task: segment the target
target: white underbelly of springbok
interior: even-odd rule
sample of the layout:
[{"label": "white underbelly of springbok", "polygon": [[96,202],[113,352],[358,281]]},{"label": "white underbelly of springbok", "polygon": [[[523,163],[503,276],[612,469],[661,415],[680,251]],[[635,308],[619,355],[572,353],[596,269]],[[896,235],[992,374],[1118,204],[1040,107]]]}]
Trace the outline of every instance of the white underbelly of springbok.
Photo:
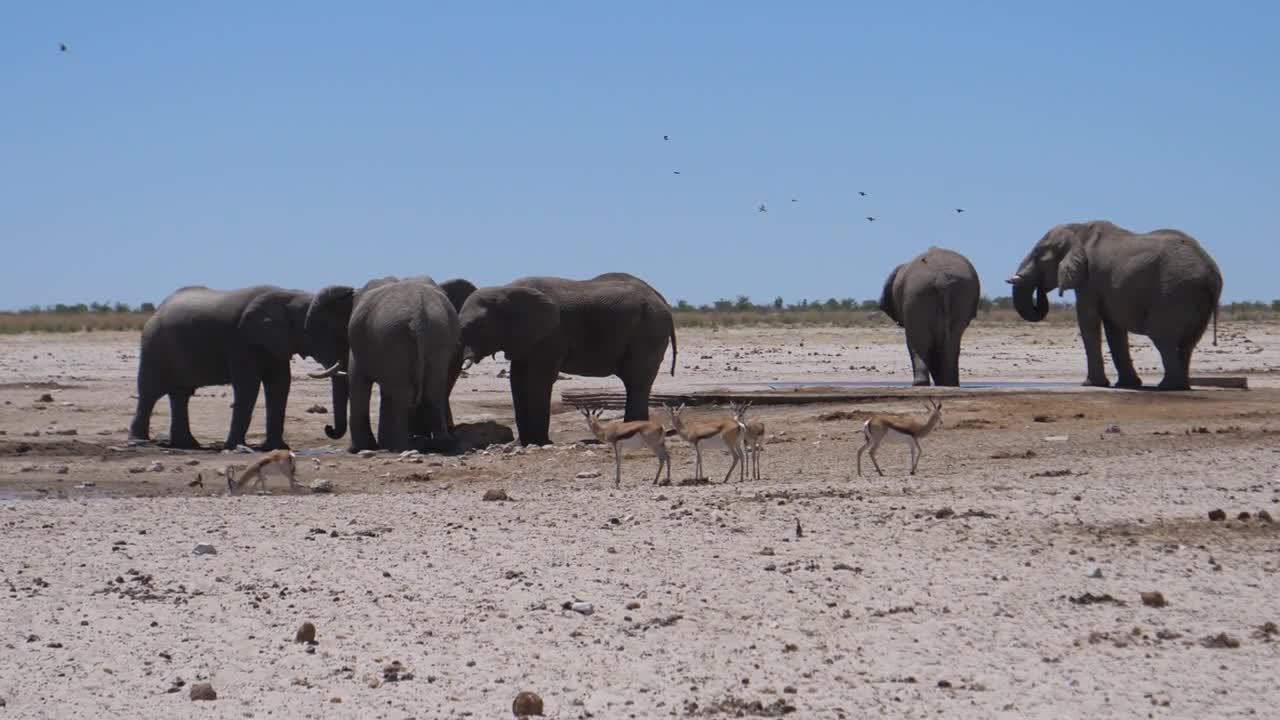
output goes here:
[{"label": "white underbelly of springbok", "polygon": [[703,450],[728,450],[729,444],[725,439],[723,435],[716,435],[704,439],[699,442],[699,447]]},{"label": "white underbelly of springbok", "polygon": [[907,444],[911,444],[912,436],[893,429],[888,429],[885,434],[882,442],[893,442]]},{"label": "white underbelly of springbok", "polygon": [[637,433],[625,439],[619,440],[616,444],[619,450],[634,449],[645,447],[644,438],[640,433]]}]

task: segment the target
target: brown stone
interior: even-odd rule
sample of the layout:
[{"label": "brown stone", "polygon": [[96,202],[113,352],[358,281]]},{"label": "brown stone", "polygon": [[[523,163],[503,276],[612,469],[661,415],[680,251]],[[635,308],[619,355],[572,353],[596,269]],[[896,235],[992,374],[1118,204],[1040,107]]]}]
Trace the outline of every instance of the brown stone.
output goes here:
[{"label": "brown stone", "polygon": [[304,622],[298,629],[295,636],[295,642],[308,643],[314,643],[316,640],[316,628],[312,622]]},{"label": "brown stone", "polygon": [[217,694],[211,684],[207,683],[196,683],[191,686],[190,693],[190,699],[193,701],[213,701],[217,699]]},{"label": "brown stone", "polygon": [[533,716],[543,716],[544,712],[543,701],[539,695],[530,691],[522,691],[516,697],[513,702],[512,709],[513,715],[517,718],[525,718]]},{"label": "brown stone", "polygon": [[1162,593],[1158,591],[1152,591],[1148,592],[1141,592],[1140,595],[1143,604],[1147,606],[1159,608],[1167,606],[1167,602]]}]

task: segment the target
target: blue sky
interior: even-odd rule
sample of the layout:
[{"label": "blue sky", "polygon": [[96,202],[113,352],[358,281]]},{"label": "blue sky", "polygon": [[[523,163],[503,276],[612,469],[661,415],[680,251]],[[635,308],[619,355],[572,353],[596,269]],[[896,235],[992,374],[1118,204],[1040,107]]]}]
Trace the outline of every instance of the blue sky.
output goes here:
[{"label": "blue sky", "polygon": [[483,286],[537,273],[581,277],[618,269],[641,275],[671,299],[876,297],[889,268],[934,243],[969,255],[993,295],[1039,235],[1054,223],[1103,217],[1134,229],[1177,226],[1200,238],[1224,270],[1224,300],[1278,298],[1276,216],[1280,206],[1280,2],[849,2],[432,2],[8,3],[0,13],[0,153],[0,307],[97,300],[155,301],[184,284],[235,287],[265,282],[310,289],[395,273],[464,276]]}]

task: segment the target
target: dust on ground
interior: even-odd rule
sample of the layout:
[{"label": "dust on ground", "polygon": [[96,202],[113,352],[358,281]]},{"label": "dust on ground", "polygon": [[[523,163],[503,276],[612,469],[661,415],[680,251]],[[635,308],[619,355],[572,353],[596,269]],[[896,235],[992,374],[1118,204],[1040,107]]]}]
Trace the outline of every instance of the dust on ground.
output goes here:
[{"label": "dust on ground", "polygon": [[[692,483],[692,451],[672,436],[673,486],[651,485],[656,460],[633,450],[625,456],[622,488],[614,489],[612,453],[591,443],[580,414],[557,400],[550,448],[495,447],[461,456],[351,456],[323,435],[329,386],[304,377],[311,364],[296,359],[285,436],[300,455],[301,481],[330,480],[332,493],[295,493],[269,475],[270,496],[227,497],[219,471],[248,455],[126,446],[137,358],[136,333],[6,337],[0,356],[0,702],[9,717],[181,716],[191,714],[190,685],[209,682],[218,700],[198,703],[202,717],[505,717],[521,689],[541,694],[549,717],[926,717],[1204,717],[1267,716],[1280,670],[1280,524],[1279,327],[1223,322],[1217,348],[1204,341],[1196,355],[1195,374],[1247,374],[1251,389],[1160,393],[1079,389],[1084,357],[1070,325],[974,326],[966,336],[963,379],[1061,383],[1060,389],[948,394],[942,427],[925,440],[918,475],[908,476],[906,446],[886,444],[878,456],[884,478],[863,458],[863,478],[854,473],[859,424],[871,411],[923,416],[927,387],[910,400],[753,408],[769,427],[760,481],[721,483],[728,455],[703,457],[713,484]],[[901,334],[887,328],[683,329],[675,378],[662,371],[654,390],[668,392],[793,382],[910,381]],[[485,361],[460,382],[452,400],[459,422],[513,425],[503,361]],[[230,388],[204,388],[191,403],[193,431],[204,444],[217,445],[229,421]],[[1135,362],[1149,384],[1160,380],[1158,355],[1135,336]],[[572,377],[555,390],[617,388],[616,380]],[[303,621],[316,626],[316,644],[293,642]],[[168,434],[164,399],[153,417],[153,435]],[[1149,607],[1139,594],[1154,591],[1168,604]],[[249,439],[261,440],[261,401]],[[591,604],[590,615],[564,607],[575,600]],[[508,501],[482,499],[500,488]]]}]

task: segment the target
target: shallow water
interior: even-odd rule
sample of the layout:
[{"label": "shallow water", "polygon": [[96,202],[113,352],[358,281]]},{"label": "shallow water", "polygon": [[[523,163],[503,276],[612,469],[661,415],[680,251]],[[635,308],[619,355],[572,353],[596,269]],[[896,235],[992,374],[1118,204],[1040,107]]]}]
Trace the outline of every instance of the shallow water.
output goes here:
[{"label": "shallow water", "polygon": [[[907,381],[857,380],[825,380],[821,381],[804,381],[739,383],[743,386],[766,387],[779,390],[786,389],[825,388],[831,387],[904,389],[912,387],[912,383]],[[1081,387],[1079,382],[1059,381],[1016,380],[1010,381],[992,380],[993,381],[962,382],[959,388],[988,389],[1004,388],[1021,389],[1061,389]]]}]

